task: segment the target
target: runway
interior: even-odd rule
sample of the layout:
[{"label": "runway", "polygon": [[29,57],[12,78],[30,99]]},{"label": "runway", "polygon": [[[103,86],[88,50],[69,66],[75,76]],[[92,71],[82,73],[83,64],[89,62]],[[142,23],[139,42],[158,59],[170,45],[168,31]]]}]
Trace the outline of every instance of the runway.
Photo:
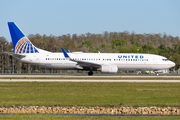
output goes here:
[{"label": "runway", "polygon": [[157,76],[155,75],[150,75],[152,76],[148,75],[149,76],[143,75],[144,76],[140,75],[128,75],[112,76],[75,76],[59,75],[37,75],[31,74],[33,75],[0,75],[0,78],[6,78],[15,77],[19,78],[18,77],[20,78],[24,77],[29,78],[33,77],[34,78],[38,77],[37,78],[41,77],[41,78],[45,77],[43,78],[78,78],[76,79],[81,78],[180,78],[180,76],[176,76],[168,75],[170,76],[164,75]]},{"label": "runway", "polygon": [[145,83],[152,83],[156,82],[167,83],[180,83],[180,80],[100,80],[96,79],[92,80],[87,80],[89,79],[85,80],[73,79],[74,80],[64,79],[58,79],[60,80],[56,79],[0,79],[0,82],[126,82],[131,83],[135,82],[140,83],[144,82]]},{"label": "runway", "polygon": [[160,76],[156,76],[154,75],[150,76],[131,75],[133,76],[128,75],[114,76],[74,76],[56,75],[0,75],[0,82],[140,82],[138,83],[143,82],[149,83],[152,82],[172,83],[179,83],[180,81],[180,76]]}]

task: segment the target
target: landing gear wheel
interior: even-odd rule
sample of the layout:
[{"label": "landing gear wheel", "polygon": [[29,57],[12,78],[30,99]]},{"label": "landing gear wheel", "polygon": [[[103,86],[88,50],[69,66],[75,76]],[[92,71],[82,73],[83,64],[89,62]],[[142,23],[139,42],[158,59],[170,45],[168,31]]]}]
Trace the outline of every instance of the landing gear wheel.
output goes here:
[{"label": "landing gear wheel", "polygon": [[159,74],[157,70],[153,71],[155,72],[156,76],[159,76]]},{"label": "landing gear wheel", "polygon": [[92,76],[93,74],[92,70],[91,72],[90,70],[88,73],[89,76]]}]

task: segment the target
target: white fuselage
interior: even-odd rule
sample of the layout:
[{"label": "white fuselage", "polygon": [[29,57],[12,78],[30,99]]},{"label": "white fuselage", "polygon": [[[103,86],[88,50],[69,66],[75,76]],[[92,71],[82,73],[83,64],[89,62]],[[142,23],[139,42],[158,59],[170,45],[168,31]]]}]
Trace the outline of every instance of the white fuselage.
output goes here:
[{"label": "white fuselage", "polygon": [[[145,54],[127,53],[69,53],[67,54],[73,59],[100,64],[103,65],[117,65],[118,69],[121,70],[158,70],[167,69],[172,67],[175,65],[172,61],[166,60],[168,59],[162,56],[151,54]],[[78,69],[77,64],[77,62],[70,61],[70,60],[65,58],[63,53],[29,53],[27,54],[23,54],[27,56],[26,57],[20,58],[15,58],[23,62],[32,64],[33,65],[38,65],[42,67],[49,68],[57,69],[72,70],[76,70]]]},{"label": "white fuselage", "polygon": [[79,52],[69,53],[69,50],[65,50],[61,47],[63,53],[52,53],[48,51],[40,49],[35,47],[28,38],[19,28],[14,22],[8,22],[8,25],[14,49],[14,53],[10,52],[7,52],[7,54],[11,55],[15,58],[23,62],[28,63],[34,65],[38,65],[42,67],[55,69],[76,70],[89,70],[88,75],[93,75],[93,71],[99,70],[103,73],[117,73],[118,69],[123,70],[158,70],[167,69],[172,67],[176,64],[162,56],[150,54],[146,54],[124,53],[85,53]]}]

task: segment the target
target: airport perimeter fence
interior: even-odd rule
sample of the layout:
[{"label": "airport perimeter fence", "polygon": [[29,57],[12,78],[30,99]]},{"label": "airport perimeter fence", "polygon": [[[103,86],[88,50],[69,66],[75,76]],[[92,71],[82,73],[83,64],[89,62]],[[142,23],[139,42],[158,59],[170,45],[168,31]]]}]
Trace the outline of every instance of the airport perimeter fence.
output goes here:
[{"label": "airport perimeter fence", "polygon": [[36,74],[41,73],[49,73],[53,74],[64,73],[76,73],[76,71],[74,70],[13,70],[15,71],[11,70],[0,70],[0,73],[4,74],[2,73],[7,74],[5,73],[17,74],[24,74],[22,73],[27,74],[33,74],[33,73],[35,74],[38,73]]},{"label": "airport perimeter fence", "polygon": [[[15,71],[11,70],[0,70],[0,74],[87,74],[88,72],[89,71],[84,71],[70,70],[13,70]],[[97,71],[93,71],[95,75],[96,74],[101,74],[101,72]]]}]

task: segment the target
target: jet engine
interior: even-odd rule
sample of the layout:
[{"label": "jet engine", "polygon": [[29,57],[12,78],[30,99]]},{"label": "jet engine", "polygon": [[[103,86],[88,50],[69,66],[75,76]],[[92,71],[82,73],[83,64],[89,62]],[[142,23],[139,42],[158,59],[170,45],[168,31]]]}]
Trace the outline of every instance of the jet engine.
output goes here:
[{"label": "jet engine", "polygon": [[117,65],[102,65],[100,69],[97,69],[103,73],[117,73],[118,72],[118,68]]}]

